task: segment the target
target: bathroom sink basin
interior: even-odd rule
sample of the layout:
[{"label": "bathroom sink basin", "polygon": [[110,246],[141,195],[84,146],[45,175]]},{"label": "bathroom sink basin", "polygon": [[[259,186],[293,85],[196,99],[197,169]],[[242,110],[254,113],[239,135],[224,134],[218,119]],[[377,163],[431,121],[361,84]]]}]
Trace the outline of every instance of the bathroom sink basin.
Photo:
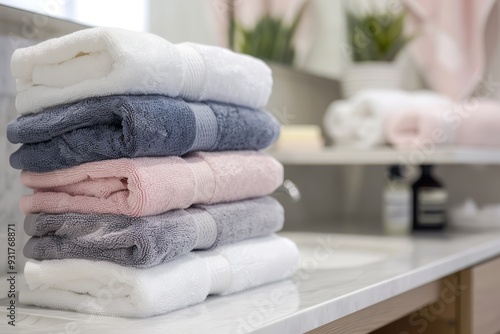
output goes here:
[{"label": "bathroom sink basin", "polygon": [[351,268],[365,266],[377,263],[389,258],[399,256],[412,251],[412,243],[411,239],[403,237],[394,237],[372,236],[340,234],[315,233],[303,232],[283,232],[279,234],[292,240],[297,244],[301,258],[300,267],[305,268],[332,269]]}]

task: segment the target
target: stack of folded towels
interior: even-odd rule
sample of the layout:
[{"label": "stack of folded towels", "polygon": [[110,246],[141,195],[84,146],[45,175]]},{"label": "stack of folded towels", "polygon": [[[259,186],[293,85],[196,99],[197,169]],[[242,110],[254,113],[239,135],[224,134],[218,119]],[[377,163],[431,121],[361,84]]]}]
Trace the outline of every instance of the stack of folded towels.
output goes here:
[{"label": "stack of folded towels", "polygon": [[11,68],[19,89],[15,105],[22,116],[8,124],[8,140],[23,144],[11,157],[11,166],[22,170],[21,182],[34,192],[20,199],[20,208],[26,214],[25,229],[31,237],[24,249],[25,256],[32,259],[25,266],[25,277],[30,289],[20,291],[20,301],[28,304],[95,314],[130,317],[146,317],[164,313],[201,302],[210,294],[223,295],[290,277],[298,266],[298,250],[292,241],[272,234],[282,228],[284,220],[283,207],[269,195],[283,182],[283,167],[279,162],[259,151],[275,142],[279,134],[279,124],[271,114],[261,109],[267,102],[272,86],[271,70],[261,61],[220,48],[188,43],[174,45],[154,35],[109,28],[93,28],[17,50],[12,57]]}]

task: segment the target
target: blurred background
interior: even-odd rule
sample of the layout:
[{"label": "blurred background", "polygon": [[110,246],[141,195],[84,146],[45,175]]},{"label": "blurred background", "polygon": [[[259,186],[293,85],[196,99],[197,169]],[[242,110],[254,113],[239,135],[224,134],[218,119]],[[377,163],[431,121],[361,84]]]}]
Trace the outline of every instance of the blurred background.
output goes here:
[{"label": "blurred background", "polygon": [[[419,174],[419,165],[435,164],[434,174],[447,193],[446,209],[451,214],[454,208],[471,216],[480,214],[481,208],[487,208],[490,221],[500,225],[500,199],[499,138],[489,135],[500,129],[500,125],[487,126],[479,121],[471,138],[435,141],[426,146],[401,137],[387,135],[387,122],[394,109],[405,108],[417,113],[435,108],[440,100],[456,115],[478,101],[495,101],[499,98],[500,62],[500,27],[498,23],[499,6],[496,1],[473,1],[271,0],[0,0],[0,104],[1,130],[4,134],[7,123],[17,116],[14,108],[15,84],[10,75],[9,63],[13,50],[90,26],[111,26],[157,34],[174,43],[186,41],[222,46],[261,58],[272,67],[274,82],[273,92],[268,108],[283,125],[282,138],[271,151],[285,166],[285,178],[292,181],[275,195],[286,208],[286,229],[376,234],[391,233],[387,228],[387,209],[394,197],[396,202],[409,200],[406,194]],[[2,223],[20,223],[23,219],[17,204],[19,196],[25,191],[18,181],[18,173],[8,165],[9,155],[17,148],[1,135],[0,202]],[[408,126],[399,124],[397,134],[413,135],[419,118],[409,117]],[[403,165],[404,172],[394,174],[389,167]],[[406,187],[403,192],[393,192],[394,182]],[[475,138],[484,130],[482,139]],[[465,125],[468,121],[468,116],[462,119]]]}]

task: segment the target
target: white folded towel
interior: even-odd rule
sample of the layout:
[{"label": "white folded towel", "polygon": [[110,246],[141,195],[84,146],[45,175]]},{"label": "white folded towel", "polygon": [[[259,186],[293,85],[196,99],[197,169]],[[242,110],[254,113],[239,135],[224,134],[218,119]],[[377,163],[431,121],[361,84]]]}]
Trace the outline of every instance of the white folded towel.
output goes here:
[{"label": "white folded towel", "polygon": [[299,255],[296,245],[288,239],[273,235],[268,237],[249,240],[224,246],[208,251],[194,252],[170,262],[146,269],[127,267],[108,262],[77,259],[34,261],[29,261],[25,268],[25,278],[30,288],[20,291],[19,299],[22,303],[65,310],[71,310],[84,313],[128,317],[146,317],[161,314],[202,302],[210,294],[224,295],[290,277],[298,267]]},{"label": "white folded towel", "polygon": [[160,94],[195,101],[210,100],[258,108],[265,106],[271,93],[272,85],[271,70],[263,61],[218,47],[189,43],[173,44],[153,34],[128,31],[122,29],[99,27],[79,31],[59,38],[48,40],[31,47],[19,49],[14,52],[11,62],[11,72],[16,79],[18,94],[16,104],[17,109],[20,114],[34,113],[51,106],[72,102],[94,96],[104,96],[116,94]]},{"label": "white folded towel", "polygon": [[448,98],[434,92],[426,91],[409,92],[400,90],[364,90],[353,96],[350,100],[342,101],[334,101],[327,109],[324,119],[324,126],[327,134],[331,136],[335,143],[339,145],[352,146],[358,148],[369,148],[387,143],[387,139],[385,135],[385,124],[388,116],[393,113],[403,111],[409,109],[449,105],[452,103]]}]

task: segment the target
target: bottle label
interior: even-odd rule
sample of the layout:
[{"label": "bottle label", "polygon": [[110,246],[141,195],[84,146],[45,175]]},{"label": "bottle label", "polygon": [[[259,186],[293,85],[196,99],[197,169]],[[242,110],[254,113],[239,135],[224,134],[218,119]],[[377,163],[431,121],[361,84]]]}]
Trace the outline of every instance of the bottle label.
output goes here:
[{"label": "bottle label", "polygon": [[387,220],[396,221],[410,221],[410,206],[404,205],[394,205],[392,206],[387,206],[385,209],[386,218]]},{"label": "bottle label", "polygon": [[418,192],[418,198],[417,196],[418,206],[418,222],[423,225],[435,225],[444,224],[446,221],[446,203],[448,198],[448,194],[445,190],[441,189],[431,188],[421,188]]},{"label": "bottle label", "polygon": [[393,232],[397,231],[398,232],[406,231],[409,229],[411,222],[411,194],[408,189],[388,190],[384,193],[384,208],[383,212],[384,226],[387,231]]}]

